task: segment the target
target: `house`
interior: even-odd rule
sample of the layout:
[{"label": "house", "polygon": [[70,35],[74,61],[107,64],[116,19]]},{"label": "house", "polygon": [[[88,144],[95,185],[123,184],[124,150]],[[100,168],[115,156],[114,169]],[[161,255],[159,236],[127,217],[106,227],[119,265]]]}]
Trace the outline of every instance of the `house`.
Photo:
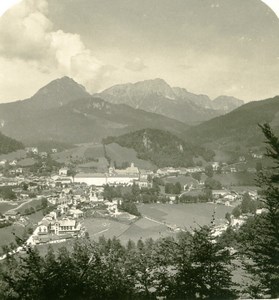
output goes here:
[{"label": "house", "polygon": [[57,235],[65,234],[69,233],[75,235],[80,232],[81,226],[81,224],[76,220],[65,218],[67,219],[64,219],[51,223],[51,232]]},{"label": "house", "polygon": [[122,170],[122,169],[109,168],[109,174],[112,175],[112,174],[119,175],[138,175],[139,177],[139,173],[140,173],[138,168],[136,167],[135,167],[134,163],[131,163],[130,167],[126,167],[128,168]]},{"label": "house", "polygon": [[69,212],[70,215],[74,217],[73,218],[77,219],[83,217],[83,211],[73,208],[75,209],[70,209]]},{"label": "house", "polygon": [[51,223],[49,221],[45,220],[41,221],[43,222],[40,222],[37,231],[38,229],[38,235],[44,235],[49,233],[50,231]]},{"label": "house", "polygon": [[197,166],[195,167],[190,167],[186,168],[187,173],[197,173],[204,172],[205,170],[205,168]]},{"label": "house", "polygon": [[255,159],[262,159],[263,158],[263,154],[252,153],[252,157]]},{"label": "house", "polygon": [[8,162],[7,161],[6,159],[2,159],[1,161],[0,159],[0,166],[6,166],[4,165]]},{"label": "house", "polygon": [[214,162],[210,165],[212,165],[213,171],[217,171],[220,165],[219,162]]},{"label": "house", "polygon": [[67,168],[62,168],[60,169],[59,170],[59,176],[67,176],[69,171],[69,169]]},{"label": "house", "polygon": [[47,158],[48,155],[47,152],[42,152],[39,154],[41,158]]},{"label": "house", "polygon": [[139,188],[152,188],[152,183],[150,182],[146,179],[141,179],[136,181],[135,180],[135,184],[139,186]]},{"label": "house", "polygon": [[144,170],[140,170],[139,179],[142,180],[147,180],[148,178],[148,176],[153,177],[154,173],[153,175],[153,171]]},{"label": "house", "polygon": [[52,154],[53,153],[57,153],[58,152],[56,148],[52,148],[54,149],[51,149]]},{"label": "house", "polygon": [[22,168],[18,168],[15,170],[16,174],[22,174],[23,173],[23,169]]},{"label": "house", "polygon": [[27,153],[39,154],[38,153],[38,148],[36,147],[28,147],[25,149]]},{"label": "house", "polygon": [[103,201],[104,199],[103,194],[103,190],[105,189],[101,188],[100,189],[92,188],[91,188],[89,196],[89,200],[93,202]]},{"label": "house", "polygon": [[212,194],[213,198],[220,198],[224,197],[230,193],[226,190],[212,190]]},{"label": "house", "polygon": [[68,212],[69,208],[67,204],[62,204],[57,207],[57,211],[62,215],[66,214]]},{"label": "house", "polygon": [[16,220],[20,217],[20,213],[19,212],[14,210],[11,210],[6,212],[5,211],[4,215],[7,221],[8,220],[12,220],[12,221]]},{"label": "house", "polygon": [[191,190],[198,187],[199,183],[196,179],[192,178],[193,177],[185,176],[187,177],[183,177],[183,189],[186,190]]},{"label": "house", "polygon": [[11,160],[13,161],[9,162],[9,165],[12,166],[16,166],[17,164],[17,160]]},{"label": "house", "polygon": [[54,220],[58,219],[57,218],[57,212],[55,211],[53,211],[48,214],[50,217],[51,218]]}]

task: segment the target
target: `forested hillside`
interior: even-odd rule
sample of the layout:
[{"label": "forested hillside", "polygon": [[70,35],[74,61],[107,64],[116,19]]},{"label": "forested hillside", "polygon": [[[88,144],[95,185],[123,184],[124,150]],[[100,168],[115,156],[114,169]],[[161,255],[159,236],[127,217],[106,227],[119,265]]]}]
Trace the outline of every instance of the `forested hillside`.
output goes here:
[{"label": "forested hillside", "polygon": [[214,153],[204,148],[191,143],[186,142],[169,132],[155,129],[144,129],[115,137],[110,137],[103,140],[104,144],[116,143],[123,147],[134,149],[138,154],[138,158],[150,161],[159,167],[166,167],[170,166],[177,167],[186,167],[194,165],[193,158],[195,157],[202,156],[206,161],[213,157]]},{"label": "forested hillside", "polygon": [[232,144],[239,143],[246,146],[260,145],[260,142],[263,138],[258,129],[258,124],[262,124],[266,122],[271,124],[277,133],[279,122],[279,96],[273,98],[260,101],[256,101],[248,103],[227,114],[205,122],[195,127],[187,129],[185,137],[192,140],[197,143],[202,144],[209,142],[213,142],[228,143]]},{"label": "forested hillside", "polygon": [[5,154],[21,149],[25,148],[24,147],[24,145],[22,143],[15,140],[6,136],[0,132],[0,154]]}]

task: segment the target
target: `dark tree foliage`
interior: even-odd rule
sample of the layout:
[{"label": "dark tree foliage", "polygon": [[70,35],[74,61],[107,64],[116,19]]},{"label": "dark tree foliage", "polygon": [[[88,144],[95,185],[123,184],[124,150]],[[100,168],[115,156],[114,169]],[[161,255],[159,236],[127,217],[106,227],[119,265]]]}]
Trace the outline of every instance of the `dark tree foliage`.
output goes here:
[{"label": "dark tree foliage", "polygon": [[0,187],[0,198],[2,198],[6,200],[15,200],[17,198],[15,193],[12,189],[15,187],[4,186],[2,187]]},{"label": "dark tree foliage", "polygon": [[175,184],[171,183],[166,183],[165,186],[165,193],[168,194],[176,194],[176,195],[180,194],[182,190],[182,186],[181,186],[180,182],[176,182]]},{"label": "dark tree foliage", "polygon": [[230,265],[230,256],[228,251],[221,247],[220,243],[214,241],[209,227],[201,227],[192,233],[186,232],[180,233],[177,239],[169,237],[157,240],[149,239],[145,241],[139,240],[136,244],[130,240],[124,247],[117,238],[107,240],[102,236],[97,243],[87,239],[78,239],[70,249],[63,247],[54,252],[50,246],[46,255],[42,255],[35,249],[28,248],[27,253],[19,257],[9,256],[1,265],[0,276],[0,298],[4,300],[11,299],[35,300],[56,299],[98,299],[157,299],[161,297],[165,299],[225,299],[236,298],[232,287]]},{"label": "dark tree foliage", "polygon": [[271,170],[265,170],[260,173],[258,177],[258,183],[262,190],[262,200],[266,209],[266,212],[254,218],[242,228],[243,252],[250,259],[251,263],[246,263],[246,268],[253,277],[253,283],[250,287],[250,292],[253,297],[262,297],[262,296],[275,298],[279,297],[279,141],[272,131],[268,123],[260,126],[265,136],[267,145],[266,156],[272,159],[274,166]]},{"label": "dark tree foliage", "polygon": [[0,132],[0,154],[4,154],[18,150],[24,148],[24,145],[22,143],[15,140],[6,136]]},{"label": "dark tree foliage", "polygon": [[119,209],[129,213],[133,215],[138,216],[138,217],[141,216],[141,215],[138,210],[136,204],[132,202],[128,202],[124,201],[119,205],[118,206]]},{"label": "dark tree foliage", "polygon": [[104,140],[104,144],[117,143],[121,146],[134,149],[140,159],[149,160],[159,167],[166,167],[170,166],[177,167],[185,167],[194,166],[193,157],[198,156],[202,156],[205,160],[209,160],[213,158],[214,152],[197,145],[192,144],[181,139],[170,132],[156,129],[144,129],[115,137],[109,137]]},{"label": "dark tree foliage", "polygon": [[217,190],[222,188],[222,186],[220,182],[219,181],[209,177],[209,179],[208,177],[205,181],[205,188],[207,188],[213,190]]},{"label": "dark tree foliage", "polygon": [[232,281],[232,258],[229,252],[220,242],[215,240],[212,234],[212,226],[205,226],[199,229],[195,229],[194,233],[180,243],[178,253],[178,259],[177,272],[175,276],[175,287],[172,291],[170,299],[236,299],[236,293]]},{"label": "dark tree foliage", "polygon": [[212,165],[207,165],[205,168],[205,173],[208,177],[212,178],[210,177],[213,177],[214,173]]}]

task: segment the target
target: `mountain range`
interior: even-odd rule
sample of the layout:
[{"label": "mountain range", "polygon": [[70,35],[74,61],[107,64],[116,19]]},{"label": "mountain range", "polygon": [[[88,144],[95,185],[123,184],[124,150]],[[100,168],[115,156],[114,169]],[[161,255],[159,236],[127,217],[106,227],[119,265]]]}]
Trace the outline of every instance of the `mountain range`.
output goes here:
[{"label": "mountain range", "polygon": [[183,123],[158,114],[148,112],[138,109],[136,109],[124,104],[111,104],[99,98],[91,96],[83,87],[70,78],[64,76],[63,78],[55,80],[39,90],[35,95],[28,99],[0,105],[0,130],[5,134],[9,136],[25,142],[40,141],[45,140],[66,142],[67,143],[75,143],[99,141],[106,136],[123,134],[135,130],[148,127],[153,128],[160,128],[171,131],[176,134],[183,132],[187,126]]},{"label": "mountain range", "polygon": [[[25,143],[47,141],[73,144],[87,142],[99,142],[104,138],[110,136],[117,136],[147,128],[163,130],[175,135],[190,143],[201,145],[215,143],[232,145],[238,143],[245,145],[260,144],[262,136],[257,124],[267,122],[279,132],[279,97],[260,101],[256,101],[241,105],[242,101],[232,97],[221,96],[213,100],[204,95],[196,95],[178,87],[172,88],[163,79],[148,80],[134,84],[118,85],[92,96],[86,91],[84,87],[67,76],[53,81],[43,87],[29,99],[8,103],[0,104],[0,131],[5,135]],[[211,119],[194,126],[189,126],[186,121],[193,124],[204,118],[209,118],[209,114]],[[222,112],[223,115],[215,117]],[[178,121],[183,118],[185,122]]]},{"label": "mountain range", "polygon": [[141,81],[134,84],[130,83],[113,86],[96,95],[111,103],[118,104],[123,103],[135,108],[139,108],[151,112],[156,113],[178,120],[187,124],[194,125],[213,118],[217,116],[222,115],[244,104],[242,100],[227,96],[221,96],[213,100],[211,100],[207,95],[198,95],[187,91],[186,89],[177,87],[172,87],[162,79],[157,78],[157,79]]}]

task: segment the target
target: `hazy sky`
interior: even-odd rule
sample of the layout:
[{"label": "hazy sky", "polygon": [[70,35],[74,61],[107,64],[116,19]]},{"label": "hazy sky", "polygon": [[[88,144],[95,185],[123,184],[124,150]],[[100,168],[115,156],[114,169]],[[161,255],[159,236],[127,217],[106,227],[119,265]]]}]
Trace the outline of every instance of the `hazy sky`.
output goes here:
[{"label": "hazy sky", "polygon": [[237,97],[246,101],[267,98],[279,94],[279,20],[271,9],[259,0],[40,0],[24,0],[5,13],[0,19],[0,103],[30,97],[41,87],[54,79],[66,75],[85,85],[90,92],[95,92],[115,84],[142,80],[160,77],[166,80],[170,85],[184,87],[192,92],[206,94],[213,98],[223,94]]}]

